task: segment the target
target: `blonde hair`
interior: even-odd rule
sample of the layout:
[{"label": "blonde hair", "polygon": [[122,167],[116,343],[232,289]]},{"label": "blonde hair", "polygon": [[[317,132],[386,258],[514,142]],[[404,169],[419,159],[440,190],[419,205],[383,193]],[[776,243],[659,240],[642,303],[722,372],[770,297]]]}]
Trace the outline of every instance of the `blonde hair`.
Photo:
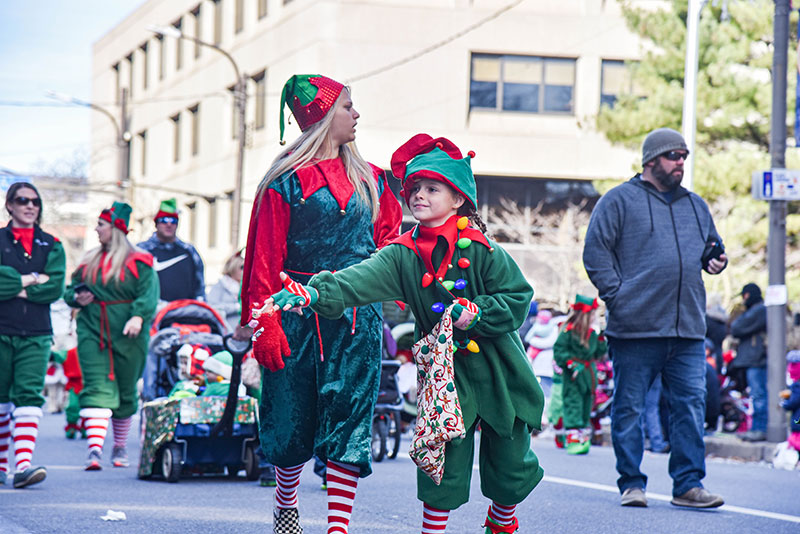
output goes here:
[{"label": "blonde hair", "polygon": [[[259,204],[265,191],[273,181],[288,171],[304,168],[315,163],[314,157],[328,139],[330,129],[335,112],[343,98],[349,98],[349,89],[344,88],[331,109],[321,121],[313,125],[303,133],[293,142],[276,158],[260,183],[257,192],[257,197]],[[371,221],[377,220],[379,205],[379,197],[377,187],[372,168],[360,154],[354,142],[350,142],[339,146],[339,156],[342,160],[347,176],[359,198],[371,209]]]},{"label": "blonde hair", "polygon": [[223,268],[223,274],[231,277],[244,265],[244,260],[239,250],[230,257],[229,257],[225,264]]},{"label": "blonde hair", "polygon": [[[125,233],[113,226],[112,225],[111,236],[111,241],[107,246],[103,245],[97,247],[87,252],[79,264],[85,268],[81,279],[85,281],[90,274],[92,282],[96,281],[98,272],[102,273],[102,266],[109,265],[110,280],[113,280],[118,284],[123,267],[130,254],[142,251],[130,243]],[[101,274],[102,283],[107,284],[109,280],[104,279]],[[106,261],[102,262],[104,252],[106,253],[105,260]]]},{"label": "blonde hair", "polygon": [[593,311],[585,312],[573,309],[569,313],[567,318],[562,326],[562,331],[566,331],[567,326],[571,324],[572,326],[571,332],[575,335],[582,345],[588,347],[591,334],[591,324],[593,316]]}]

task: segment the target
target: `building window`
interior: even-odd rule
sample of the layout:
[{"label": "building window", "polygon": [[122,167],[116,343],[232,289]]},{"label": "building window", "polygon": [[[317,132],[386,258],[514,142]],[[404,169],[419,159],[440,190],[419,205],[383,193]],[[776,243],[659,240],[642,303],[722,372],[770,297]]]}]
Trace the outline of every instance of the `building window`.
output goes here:
[{"label": "building window", "polygon": [[[202,32],[201,7],[199,4],[190,12],[194,20],[194,35],[198,40],[202,39]],[[194,58],[199,58],[201,50],[201,46],[198,41],[195,41],[194,46]]]},{"label": "building window", "polygon": [[222,40],[222,29],[223,9],[223,5],[222,0],[212,0],[214,4],[214,39],[213,43],[216,45],[220,44]]},{"label": "building window", "polygon": [[601,106],[606,105],[612,109],[619,95],[642,94],[642,92],[633,82],[630,65],[621,60],[602,60],[601,69],[601,91],[600,100]]},{"label": "building window", "polygon": [[254,125],[255,129],[264,129],[266,120],[265,114],[266,110],[266,82],[265,71],[261,71],[261,72],[252,76],[252,78],[255,84],[255,107],[255,112]]},{"label": "building window", "polygon": [[146,42],[140,46],[143,58],[143,65],[142,67],[143,71],[142,88],[147,90],[149,83],[149,58],[148,49],[149,47],[147,42]]},{"label": "building window", "polygon": [[[176,72],[182,68],[183,58],[183,39],[179,38],[175,39],[176,61]],[[173,23],[173,27],[180,32],[182,32],[182,19],[178,19],[177,21]]]},{"label": "building window", "polygon": [[174,153],[173,161],[178,162],[180,158],[181,134],[180,113],[177,114],[169,118],[173,124],[173,155]]},{"label": "building window", "polygon": [[531,56],[472,54],[470,93],[470,109],[476,108],[535,113],[574,113],[573,97],[575,78],[575,59],[553,58]]},{"label": "building window", "polygon": [[243,30],[244,26],[244,0],[235,0],[235,33],[239,33]]},{"label": "building window", "polygon": [[267,16],[268,9],[267,0],[257,0],[257,8],[258,6],[257,15],[258,19],[261,19]]},{"label": "building window", "polygon": [[142,177],[146,175],[147,161],[147,130],[142,130],[138,135],[139,140],[140,152],[140,174]]},{"label": "building window", "polygon": [[129,95],[132,99],[134,92],[134,57],[133,52],[126,57],[128,63],[129,83],[128,87],[129,89]]},{"label": "building window", "polygon": [[159,45],[159,61],[158,74],[159,80],[163,80],[165,74],[166,52],[166,42],[163,35],[158,35],[157,38]]},{"label": "building window", "polygon": [[199,151],[199,103],[187,109],[191,116],[191,150],[192,156],[196,156]]},{"label": "building window", "polygon": [[114,88],[114,102],[119,105],[120,101],[120,65],[121,64],[117,63],[112,66],[114,82],[113,86]]},{"label": "building window", "polygon": [[231,119],[231,138],[237,138],[239,126],[239,116],[237,106],[236,89],[236,85],[228,87],[228,90],[231,96],[231,104],[232,102],[231,111],[232,114]]},{"label": "building window", "polygon": [[217,231],[218,207],[215,197],[207,199],[209,206],[209,223],[208,244],[209,248],[214,248],[217,244]]}]

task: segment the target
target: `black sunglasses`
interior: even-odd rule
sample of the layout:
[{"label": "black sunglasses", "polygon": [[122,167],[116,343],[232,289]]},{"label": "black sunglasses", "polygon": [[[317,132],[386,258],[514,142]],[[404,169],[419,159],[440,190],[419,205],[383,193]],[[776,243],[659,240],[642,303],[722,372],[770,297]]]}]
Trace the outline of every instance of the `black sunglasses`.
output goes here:
[{"label": "black sunglasses", "polygon": [[31,203],[36,207],[41,207],[41,198],[31,198],[23,196],[18,196],[13,199],[13,203],[19,206],[25,206],[29,203]]},{"label": "black sunglasses", "polygon": [[668,160],[673,161],[677,161],[681,159],[686,160],[688,157],[688,151],[677,151],[673,150],[660,155]]}]

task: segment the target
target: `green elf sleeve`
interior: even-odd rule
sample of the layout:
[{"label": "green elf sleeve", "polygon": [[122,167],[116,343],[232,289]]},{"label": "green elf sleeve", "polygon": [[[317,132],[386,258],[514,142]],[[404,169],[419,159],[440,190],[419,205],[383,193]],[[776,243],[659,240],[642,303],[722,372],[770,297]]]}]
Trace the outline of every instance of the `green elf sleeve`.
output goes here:
[{"label": "green elf sleeve", "polygon": [[484,287],[483,293],[471,300],[482,310],[481,318],[471,330],[475,335],[485,337],[495,337],[510,332],[518,330],[527,317],[529,306],[533,296],[533,290],[516,263],[506,251],[495,243],[491,243],[494,252],[485,249],[480,271]]},{"label": "green elf sleeve", "polygon": [[71,307],[78,308],[82,307],[75,301],[75,295],[74,288],[83,283],[82,276],[83,271],[84,267],[80,267],[75,270],[71,276],[71,282],[67,286],[64,292],[64,301]]},{"label": "green elf sleeve", "polygon": [[311,278],[308,285],[314,288],[319,294],[317,302],[310,307],[328,320],[341,317],[345,309],[377,302],[397,300],[403,300],[400,270],[401,246],[387,246],[361,262],[335,273],[324,271]]},{"label": "green elf sleeve", "polygon": [[604,336],[600,336],[595,332],[593,332],[592,336],[595,343],[595,349],[593,355],[593,359],[598,360],[602,359],[608,350],[608,346]]},{"label": "green elf sleeve", "polygon": [[48,255],[44,271],[49,277],[48,282],[41,284],[34,284],[27,287],[26,290],[29,300],[34,303],[47,304],[54,302],[63,296],[66,271],[66,262],[63,244],[59,241],[55,241],[52,249]]},{"label": "green elf sleeve", "polygon": [[136,297],[131,305],[131,316],[137,316],[142,317],[144,325],[147,325],[155,314],[156,309],[160,295],[160,287],[157,276],[155,276],[154,271],[151,267],[141,262],[138,262],[138,272]]},{"label": "green elf sleeve", "polygon": [[574,336],[568,332],[562,331],[559,334],[553,348],[553,356],[556,364],[563,369],[566,368],[567,362],[572,356],[572,351],[571,347]]},{"label": "green elf sleeve", "polygon": [[23,288],[20,273],[12,267],[8,266],[0,266],[0,301],[13,299],[18,295]]}]

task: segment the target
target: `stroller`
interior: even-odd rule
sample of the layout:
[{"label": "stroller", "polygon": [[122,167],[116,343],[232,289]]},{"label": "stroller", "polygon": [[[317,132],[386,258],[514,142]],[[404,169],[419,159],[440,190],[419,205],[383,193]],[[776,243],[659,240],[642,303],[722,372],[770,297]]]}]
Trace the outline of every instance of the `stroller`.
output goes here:
[{"label": "stroller", "polygon": [[596,362],[597,370],[596,374],[597,382],[593,404],[590,416],[590,423],[592,427],[592,445],[603,445],[603,432],[602,428],[603,420],[610,416],[611,406],[613,399],[614,384],[612,363],[608,360],[601,360]]},{"label": "stroller", "polygon": [[[169,482],[177,482],[183,472],[198,474],[222,473],[226,467],[229,476],[234,477],[244,468],[248,480],[255,480],[259,477],[257,404],[254,398],[238,396],[242,358],[251,345],[234,341],[226,331],[225,324],[213,308],[202,302],[190,300],[173,301],[158,313],[153,323],[153,329],[144,376],[142,418],[142,447],[138,475],[139,479],[148,479],[154,474],[160,474]],[[210,353],[227,350],[233,355],[231,383],[227,397],[215,396],[172,399],[166,398],[177,381],[190,375],[198,363],[191,358],[180,358],[181,347],[200,345],[207,347]]]},{"label": "stroller", "polygon": [[371,447],[372,457],[375,462],[380,462],[386,457],[393,459],[397,457],[401,441],[401,412],[403,408],[403,398],[400,393],[397,378],[397,373],[400,368],[400,362],[396,360],[382,360],[378,398],[375,406],[372,424],[372,436]]}]

